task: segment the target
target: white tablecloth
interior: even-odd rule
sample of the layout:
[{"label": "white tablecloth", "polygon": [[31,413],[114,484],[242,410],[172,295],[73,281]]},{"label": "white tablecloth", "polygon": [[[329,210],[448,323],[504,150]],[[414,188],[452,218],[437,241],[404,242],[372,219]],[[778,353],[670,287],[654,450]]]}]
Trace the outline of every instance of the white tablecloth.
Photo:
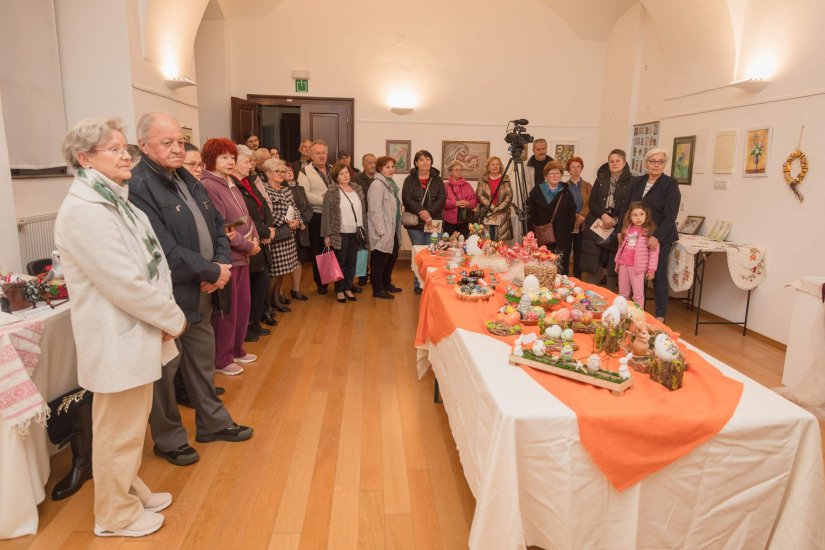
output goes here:
[{"label": "white tablecloth", "polygon": [[[49,465],[50,445],[45,428],[32,421],[28,436],[22,436],[0,418],[0,539],[16,537],[36,533],[39,519],[37,505],[45,499],[44,488],[48,480],[50,471]],[[40,342],[41,354],[38,365],[31,378],[47,402],[77,387],[76,350],[72,333],[69,303],[53,309],[44,306],[16,313],[45,319],[45,330]]]}]

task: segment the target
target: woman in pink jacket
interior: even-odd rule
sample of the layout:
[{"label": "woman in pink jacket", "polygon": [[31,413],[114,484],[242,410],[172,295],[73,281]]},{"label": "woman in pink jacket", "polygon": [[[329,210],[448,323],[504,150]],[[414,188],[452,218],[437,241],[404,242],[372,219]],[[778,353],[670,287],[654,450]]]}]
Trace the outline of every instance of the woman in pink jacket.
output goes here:
[{"label": "woman in pink jacket", "polygon": [[658,245],[651,249],[647,247],[648,237],[654,233],[656,227],[653,221],[650,209],[647,205],[641,202],[632,202],[629,207],[625,216],[622,232],[619,236],[619,246],[616,256],[616,270],[618,274],[619,294],[627,298],[632,297],[635,302],[644,307],[644,292],[645,280],[652,280],[656,272],[658,263]]},{"label": "woman in pink jacket", "polygon": [[233,178],[237,156],[237,147],[233,142],[225,138],[208,139],[202,149],[202,158],[205,165],[202,182],[217,209],[221,212],[227,225],[235,225],[235,235],[230,241],[232,259],[231,278],[231,309],[229,313],[213,310],[212,323],[215,334],[215,359],[217,372],[230,376],[240,374],[244,370],[239,364],[249,363],[258,359],[255,355],[246,352],[243,347],[251,305],[250,298],[249,257],[261,252],[258,234],[250,218],[244,199]]},{"label": "woman in pink jacket", "polygon": [[475,191],[472,187],[463,177],[463,164],[456,160],[448,164],[449,180],[445,182],[446,194],[446,201],[443,213],[444,217],[443,230],[450,234],[458,230],[466,239],[469,235],[468,221],[459,219],[459,209],[466,209],[471,210],[475,209],[478,203]]}]

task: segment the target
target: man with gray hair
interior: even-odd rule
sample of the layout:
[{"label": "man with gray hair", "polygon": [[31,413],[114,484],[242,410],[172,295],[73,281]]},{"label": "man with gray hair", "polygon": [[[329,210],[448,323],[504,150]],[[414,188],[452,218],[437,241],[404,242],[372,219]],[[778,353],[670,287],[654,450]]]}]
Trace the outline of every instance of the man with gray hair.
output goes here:
[{"label": "man with gray hair", "polygon": [[[305,189],[307,197],[314,214],[308,225],[311,252],[314,257],[321,254],[324,248],[324,242],[321,236],[321,218],[323,199],[329,185],[333,183],[330,176],[332,167],[327,163],[328,151],[328,144],[324,141],[319,139],[312,142],[309,150],[311,161],[303,167],[297,175],[297,183]],[[327,293],[327,284],[322,284],[316,261],[312,261],[313,277],[317,287],[317,293],[323,295]]]},{"label": "man with gray hair", "polygon": [[163,367],[162,378],[154,384],[152,411],[149,420],[154,443],[154,453],[177,465],[188,465],[200,459],[197,451],[189,446],[176,401],[173,380],[176,372],[180,369],[196,412],[196,440],[200,442],[248,440],[254,430],[235,423],[217,395],[214,385],[215,338],[211,322],[212,308],[212,293],[229,283],[231,262],[229,241],[224,233],[224,221],[203,187],[183,166],[185,141],[178,121],[170,115],[156,112],[143,115],[137,125],[138,143],[143,154],[129,181],[130,200],[147,215],[166,255],[172,274],[174,298],[190,324],[177,341],[180,356]]},{"label": "man with gray hair", "polygon": [[544,180],[544,175],[543,171],[546,164],[554,159],[548,155],[548,145],[546,139],[542,138],[536,138],[532,146],[533,154],[527,162],[525,166],[525,175],[527,191],[529,193],[535,185],[541,184]]}]

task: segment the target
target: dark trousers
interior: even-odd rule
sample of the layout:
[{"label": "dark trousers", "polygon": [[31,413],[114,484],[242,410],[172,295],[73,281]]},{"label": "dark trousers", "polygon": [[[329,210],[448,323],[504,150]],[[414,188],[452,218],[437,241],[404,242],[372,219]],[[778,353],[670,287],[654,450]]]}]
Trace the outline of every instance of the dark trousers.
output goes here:
[{"label": "dark trousers", "polygon": [[351,290],[356,268],[358,250],[360,249],[360,243],[356,237],[356,233],[341,233],[341,247],[334,250],[335,255],[343,274],[343,279],[334,283],[334,288],[336,293],[343,292]]},{"label": "dark trousers", "polygon": [[582,276],[581,261],[582,235],[581,229],[578,233],[572,234],[571,238],[572,242],[573,266],[573,276],[580,280]]},{"label": "dark trousers", "polygon": [[324,248],[324,239],[320,236],[321,218],[321,213],[316,212],[313,216],[308,225],[312,266],[313,272],[313,278],[317,287],[320,288],[326,288],[327,285],[321,283],[320,275],[318,269],[315,257],[323,252]]},{"label": "dark trousers", "polygon": [[385,290],[389,290],[392,285],[391,280],[392,272],[398,256],[399,250],[399,243],[396,235],[392,252],[388,253],[377,250],[372,250],[370,259],[371,271],[371,278],[373,289],[373,293],[378,293]]},{"label": "dark trousers", "polygon": [[603,266],[606,267],[606,287],[610,290],[615,293],[618,291],[618,274],[616,271],[615,261],[616,251],[606,249],[602,248],[601,252],[600,261]]},{"label": "dark trousers", "polygon": [[445,220],[443,223],[443,230],[450,235],[457,231],[458,232],[465,237],[465,239],[469,237],[469,228],[467,223],[451,224]]},{"label": "dark trousers", "polygon": [[254,272],[250,272],[250,308],[249,323],[261,323],[268,300],[267,300],[270,281],[270,277],[267,266],[263,271]]},{"label": "dark trousers", "polygon": [[187,443],[187,432],[183,426],[176,400],[173,379],[179,370],[185,382],[189,397],[196,411],[195,416],[196,432],[202,434],[215,433],[231,426],[234,422],[223,404],[216,394],[214,385],[215,369],[215,340],[211,319],[212,315],[211,294],[201,293],[199,309],[200,321],[189,325],[186,331],[176,341],[180,355],[162,368],[162,378],[154,382],[152,408],[149,418],[152,436],[155,444],[161,451],[171,451]]},{"label": "dark trousers", "polygon": [[669,297],[668,266],[668,258],[672,243],[660,244],[659,251],[659,256],[657,268],[653,281],[655,300],[655,317],[665,317],[666,315]]}]

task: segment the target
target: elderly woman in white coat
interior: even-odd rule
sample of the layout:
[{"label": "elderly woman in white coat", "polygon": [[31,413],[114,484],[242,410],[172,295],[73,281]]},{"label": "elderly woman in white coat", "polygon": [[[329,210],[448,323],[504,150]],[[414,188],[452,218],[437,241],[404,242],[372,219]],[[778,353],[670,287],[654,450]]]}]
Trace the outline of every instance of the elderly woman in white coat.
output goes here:
[{"label": "elderly woman in white coat", "polygon": [[401,288],[394,286],[391,281],[393,268],[397,259],[399,250],[401,205],[399,195],[399,189],[393,178],[395,171],[395,160],[389,156],[383,156],[376,160],[376,178],[370,186],[368,193],[369,237],[371,251],[370,266],[371,273],[370,277],[373,288],[373,297],[383,299],[394,299],[393,293],[401,292]]},{"label": "elderly woman in white coat", "polygon": [[145,214],[129,202],[126,181],[131,175],[131,161],[121,122],[117,119],[85,119],[68,131],[63,145],[64,155],[77,174],[58,213],[55,229],[56,246],[60,252],[67,286],[71,289],[71,315],[77,351],[79,385],[95,393],[92,407],[95,534],[99,536],[143,536],[159,530],[164,518],[158,512],[172,504],[170,493],[152,493],[138,476],[152,399],[153,382],[161,377],[162,364],[176,355],[173,338],[182,333],[186,324],[185,316],[173,299],[170,270],[156,236]]}]

